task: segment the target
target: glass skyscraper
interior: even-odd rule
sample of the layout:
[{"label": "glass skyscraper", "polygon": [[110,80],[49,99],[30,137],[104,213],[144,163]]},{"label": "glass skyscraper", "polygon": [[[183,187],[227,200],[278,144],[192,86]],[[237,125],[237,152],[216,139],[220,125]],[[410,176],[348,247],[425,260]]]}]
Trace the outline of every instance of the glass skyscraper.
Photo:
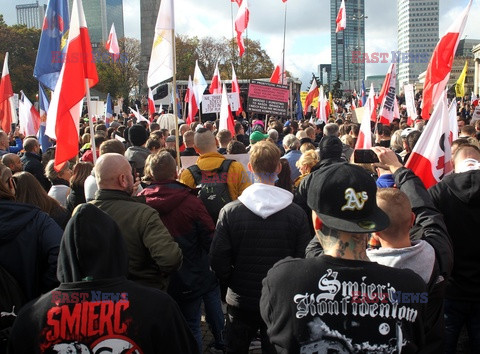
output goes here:
[{"label": "glass skyscraper", "polygon": [[342,86],[342,90],[347,91],[353,91],[354,88],[359,92],[361,81],[365,76],[365,63],[352,59],[357,57],[356,54],[360,53],[362,58],[365,51],[365,0],[349,0],[345,2],[346,10],[346,29],[336,33],[336,18],[341,4],[341,0],[330,0],[331,50],[331,78],[332,84],[336,82],[338,76]]},{"label": "glass skyscraper", "polygon": [[420,0],[398,0],[398,50],[401,54],[401,59],[398,65],[398,82],[401,87],[406,83],[413,83],[418,82],[418,76],[427,69],[429,60],[438,41],[439,37],[439,0],[422,1]]}]

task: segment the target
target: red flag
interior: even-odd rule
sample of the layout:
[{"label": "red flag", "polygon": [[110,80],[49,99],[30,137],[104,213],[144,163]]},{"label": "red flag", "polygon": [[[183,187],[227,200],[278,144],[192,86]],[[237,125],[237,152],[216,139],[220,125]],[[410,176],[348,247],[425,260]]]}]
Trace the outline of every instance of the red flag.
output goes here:
[{"label": "red flag", "polygon": [[452,171],[451,150],[451,144],[449,138],[450,134],[450,130],[446,95],[444,94],[437,103],[430,119],[430,123],[425,126],[424,130],[416,144],[405,166],[413,171],[422,181],[427,189],[439,182],[443,177]]},{"label": "red flag", "polygon": [[316,80],[314,79],[313,78],[312,83],[310,89],[307,95],[305,100],[304,111],[304,115],[306,114],[315,97],[318,97],[319,95],[319,91]]},{"label": "red flag", "polygon": [[231,0],[231,2],[236,2],[239,7],[241,6],[242,0]]},{"label": "red flag", "polygon": [[219,130],[227,129],[231,132],[232,136],[235,136],[235,125],[234,120],[228,99],[227,92],[225,84],[224,83],[222,94],[221,109],[219,117]]},{"label": "red flag", "polygon": [[188,99],[187,100],[189,104],[188,107],[188,114],[186,123],[189,124],[193,123],[195,121],[195,117],[198,111],[198,107],[196,101],[196,99],[194,94],[192,80],[191,81],[191,76],[189,75],[188,87],[187,92]]},{"label": "red flag", "polygon": [[342,1],[339,11],[337,15],[336,22],[336,33],[337,33],[345,29],[346,27],[346,14],[345,1],[343,0]]},{"label": "red flag", "polygon": [[41,120],[39,112],[34,107],[31,102],[25,95],[21,90],[21,98],[19,101],[19,112],[20,132],[26,136],[36,135],[39,129]]},{"label": "red flag", "polygon": [[353,112],[356,108],[355,101],[352,97],[351,105],[351,109]]},{"label": "red flag", "polygon": [[[394,117],[394,113],[396,104],[396,63],[391,64],[382,88],[382,91],[379,96],[379,100],[381,103],[380,112],[379,110],[380,118],[380,123],[389,125],[393,121]],[[398,104],[397,106],[397,112],[398,110]]]},{"label": "red flag", "polygon": [[423,119],[428,120],[430,116],[430,111],[439,100],[444,93],[444,90],[448,82],[458,44],[463,32],[468,16],[472,2],[472,0],[470,0],[466,8],[463,12],[450,27],[445,35],[439,41],[434,51],[428,66],[425,79],[422,104],[422,115]]},{"label": "red flag", "polygon": [[153,94],[151,89],[149,87],[148,94],[148,108],[150,120],[150,122],[152,122],[154,113],[156,113],[154,99]]},{"label": "red flag", "polygon": [[245,50],[244,45],[244,41],[242,36],[243,32],[247,29],[249,20],[248,0],[243,0],[238,11],[235,21],[235,30],[237,33],[237,42],[239,50],[239,56],[242,57]]},{"label": "red flag", "polygon": [[11,125],[13,117],[13,103],[12,105],[13,91],[8,66],[8,51],[5,56],[3,68],[2,75],[0,82],[0,115],[1,127],[3,131],[8,133],[11,129]]},{"label": "red flag", "polygon": [[364,107],[364,114],[362,119],[358,136],[356,144],[354,149],[370,149],[372,146],[371,130],[371,126],[369,117],[373,114],[371,113],[374,108],[374,90],[372,82],[370,92]]},{"label": "red flag", "polygon": [[212,78],[211,83],[209,89],[210,94],[218,94],[222,93],[221,86],[221,81],[218,66],[218,61],[215,68],[214,74]]},{"label": "red flag", "polygon": [[84,98],[89,88],[94,86],[98,81],[98,77],[94,61],[86,22],[83,9],[82,0],[74,0],[73,2],[67,50],[65,60],[55,89],[47,116],[46,134],[57,141],[55,157],[55,170],[62,169],[64,163],[78,154],[78,148],[79,121]]},{"label": "red flag", "polygon": [[106,41],[105,47],[112,55],[114,62],[120,57],[120,51],[116,35],[114,23],[112,23],[112,25],[107,42]]},{"label": "red flag", "polygon": [[232,65],[232,81],[231,86],[232,84],[231,91],[233,93],[238,93],[239,95],[239,108],[236,113],[238,115],[240,115],[243,111],[242,103],[240,99],[240,89],[234,68],[233,63]]},{"label": "red flag", "polygon": [[386,95],[387,95],[389,88],[390,90],[391,85],[392,71],[394,76],[396,74],[395,69],[395,63],[392,63],[389,68],[388,70],[378,97],[378,103],[382,104]]},{"label": "red flag", "polygon": [[286,84],[286,75],[285,71],[283,67],[283,63],[279,63],[275,68],[270,78],[270,82],[273,83],[278,84],[282,84],[282,85]]},{"label": "red flag", "polygon": [[358,106],[359,108],[362,107],[362,100],[360,99],[358,99]]}]

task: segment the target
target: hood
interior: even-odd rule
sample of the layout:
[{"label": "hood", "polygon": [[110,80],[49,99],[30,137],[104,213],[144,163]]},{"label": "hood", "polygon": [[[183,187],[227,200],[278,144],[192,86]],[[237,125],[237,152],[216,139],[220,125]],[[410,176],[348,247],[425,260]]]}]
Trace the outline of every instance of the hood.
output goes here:
[{"label": "hood", "polygon": [[196,191],[179,182],[171,180],[173,181],[169,181],[153,183],[142,191],[139,195],[145,196],[147,204],[158,211],[160,215],[168,213],[177,208],[190,194],[197,195]]},{"label": "hood", "polygon": [[413,270],[416,274],[420,275],[425,282],[428,283],[433,271],[435,260],[435,252],[432,246],[428,242],[421,240],[416,241],[412,241],[412,246],[404,248],[391,248],[369,249],[367,251],[367,255],[370,260],[389,267]]},{"label": "hood", "polygon": [[146,148],[142,146],[131,146],[126,150],[125,154],[124,154],[128,161],[131,162],[135,162],[135,167],[138,168],[144,168],[146,158],[150,155],[150,151]]},{"label": "hood", "polygon": [[475,206],[480,206],[480,170],[473,170],[469,171],[460,173],[455,173],[445,177],[443,180],[454,195],[464,203],[468,205]]},{"label": "hood", "polygon": [[32,205],[20,203],[12,201],[0,200],[0,244],[8,242],[12,239],[34,219],[40,211],[40,209]]},{"label": "hood", "polygon": [[61,283],[70,282],[76,282],[88,279],[89,280],[113,278],[127,275],[128,269],[128,261],[125,243],[117,223],[107,214],[91,204],[82,204],[74,210],[73,215],[66,227],[61,242],[58,260],[57,276]]},{"label": "hood", "polygon": [[260,183],[255,183],[245,189],[239,198],[240,202],[246,206],[251,211],[255,214],[265,219],[290,205],[293,199],[293,194],[281,188]]}]

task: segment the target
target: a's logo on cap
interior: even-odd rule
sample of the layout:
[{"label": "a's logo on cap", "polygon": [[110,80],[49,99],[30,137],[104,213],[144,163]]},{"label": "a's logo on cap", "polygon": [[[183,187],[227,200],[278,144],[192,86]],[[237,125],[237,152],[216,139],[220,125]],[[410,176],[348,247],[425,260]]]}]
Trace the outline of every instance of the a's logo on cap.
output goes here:
[{"label": "a's logo on cap", "polygon": [[343,211],[347,210],[351,211],[356,210],[362,210],[366,201],[368,200],[368,195],[365,191],[357,193],[353,188],[349,188],[345,190],[345,196],[346,204],[342,206],[341,210]]}]

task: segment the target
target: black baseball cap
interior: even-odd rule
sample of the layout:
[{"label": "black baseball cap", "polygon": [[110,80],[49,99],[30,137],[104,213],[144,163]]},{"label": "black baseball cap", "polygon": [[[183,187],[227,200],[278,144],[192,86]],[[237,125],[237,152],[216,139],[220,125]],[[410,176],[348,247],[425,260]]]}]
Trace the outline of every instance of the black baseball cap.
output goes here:
[{"label": "black baseball cap", "polygon": [[354,233],[366,233],[384,230],[389,226],[390,221],[387,215],[377,206],[376,199],[377,186],[373,178],[361,167],[347,163],[338,163],[322,168],[312,174],[308,191],[307,204],[314,211],[326,226],[336,230]]}]

